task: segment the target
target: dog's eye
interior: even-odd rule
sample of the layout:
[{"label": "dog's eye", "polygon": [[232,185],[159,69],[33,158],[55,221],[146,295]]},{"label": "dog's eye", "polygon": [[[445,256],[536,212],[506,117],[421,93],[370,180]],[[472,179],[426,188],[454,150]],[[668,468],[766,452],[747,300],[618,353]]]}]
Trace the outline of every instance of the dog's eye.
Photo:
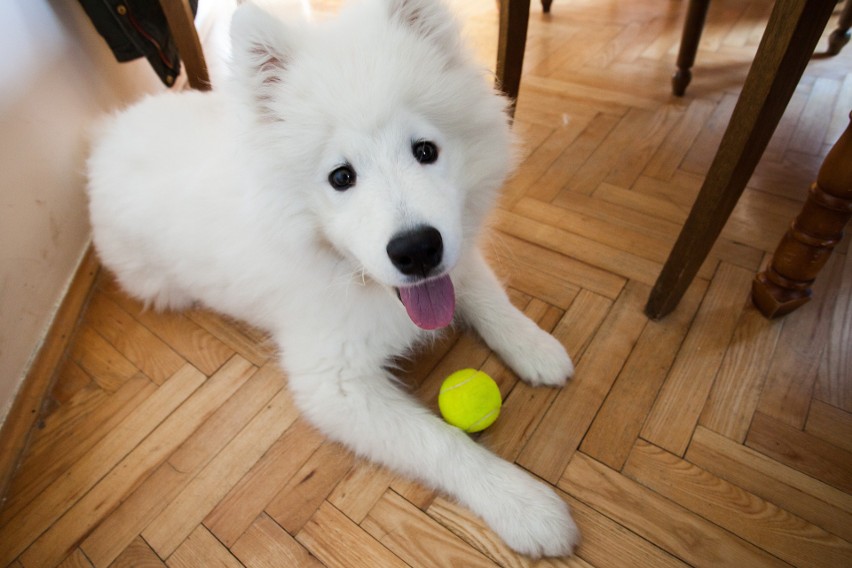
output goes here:
[{"label": "dog's eye", "polygon": [[356,174],[350,165],[346,164],[335,169],[329,174],[328,180],[331,186],[338,191],[345,191],[354,185],[356,180]]},{"label": "dog's eye", "polygon": [[430,164],[435,162],[438,157],[438,148],[433,142],[420,140],[422,141],[416,141],[412,146],[412,151],[415,158],[420,164]]}]

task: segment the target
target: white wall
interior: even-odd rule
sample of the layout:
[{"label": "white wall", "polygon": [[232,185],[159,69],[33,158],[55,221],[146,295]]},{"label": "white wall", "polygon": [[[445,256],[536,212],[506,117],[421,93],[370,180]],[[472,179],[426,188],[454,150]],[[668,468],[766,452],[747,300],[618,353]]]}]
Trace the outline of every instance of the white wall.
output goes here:
[{"label": "white wall", "polygon": [[90,239],[83,186],[88,127],[105,112],[133,100],[145,93],[164,89],[144,59],[124,64],[117,63],[75,0],[1,0],[0,5],[0,199],[0,423],[4,419],[17,390]]}]

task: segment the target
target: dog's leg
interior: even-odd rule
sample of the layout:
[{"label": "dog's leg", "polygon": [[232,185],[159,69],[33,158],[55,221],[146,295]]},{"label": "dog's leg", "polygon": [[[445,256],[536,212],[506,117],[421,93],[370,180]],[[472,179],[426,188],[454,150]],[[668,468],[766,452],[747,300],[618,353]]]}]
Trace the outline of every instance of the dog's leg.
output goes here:
[{"label": "dog's leg", "polygon": [[573,375],[573,364],[564,347],[554,338],[540,328],[513,305],[491,269],[478,250],[472,253],[460,263],[455,273],[454,282],[456,286],[458,307],[463,318],[475,328],[489,346],[516,372],[519,377],[533,385],[560,386]]},{"label": "dog's leg", "polygon": [[320,374],[291,375],[289,381],[291,391],[306,417],[331,438],[347,445],[357,453],[406,475],[420,480],[450,495],[483,519],[514,550],[533,557],[569,555],[578,540],[578,532],[565,503],[549,488],[518,467],[503,460],[477,444],[460,430],[446,424],[395,385],[392,378],[384,371],[341,368],[326,369]]}]

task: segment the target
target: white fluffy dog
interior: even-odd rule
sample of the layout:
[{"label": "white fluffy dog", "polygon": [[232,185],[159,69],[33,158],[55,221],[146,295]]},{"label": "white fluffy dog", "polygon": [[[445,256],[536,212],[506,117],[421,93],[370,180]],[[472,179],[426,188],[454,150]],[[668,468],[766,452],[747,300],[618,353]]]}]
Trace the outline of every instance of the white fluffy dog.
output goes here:
[{"label": "white fluffy dog", "polygon": [[286,23],[249,4],[238,9],[232,23],[233,79],[221,92],[168,94],[148,99],[116,117],[100,133],[89,163],[91,215],[98,254],[128,292],[160,308],[182,309],[195,301],[268,330],[277,342],[295,400],[307,418],[327,435],[369,458],[440,489],[483,518],[513,549],[531,556],[569,554],[579,537],[565,503],[550,488],[519,468],[500,459],[427,410],[400,389],[385,366],[458,316],[470,324],[522,379],[534,385],[561,386],[574,370],[563,346],[513,307],[477,247],[477,235],[511,166],[511,140],[504,99],[495,93],[462,47],[458,27],[445,7],[434,0],[369,0],[344,9],[335,20],[314,24]]}]

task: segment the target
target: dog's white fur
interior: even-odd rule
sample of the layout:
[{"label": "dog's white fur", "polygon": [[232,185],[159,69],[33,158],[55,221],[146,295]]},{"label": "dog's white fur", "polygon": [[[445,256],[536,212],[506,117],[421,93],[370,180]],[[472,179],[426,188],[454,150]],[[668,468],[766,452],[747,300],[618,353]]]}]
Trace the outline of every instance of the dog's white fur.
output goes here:
[{"label": "dog's white fur", "polygon": [[[286,24],[250,4],[239,8],[232,24],[234,81],[220,92],[169,94],[147,99],[110,122],[99,135],[89,162],[91,215],[97,251],[128,292],[158,307],[180,309],[196,301],[269,330],[279,346],[293,396],[307,418],[327,435],[363,455],[442,490],[483,518],[514,549],[530,556],[570,554],[579,537],[566,505],[551,489],[516,466],[498,458],[428,411],[400,389],[385,366],[429,334],[413,325],[394,290],[412,282],[390,262],[385,246],[395,234],[425,224],[439,229],[445,248],[439,272],[450,274],[457,292],[457,311],[521,378],[534,385],[559,386],[574,372],[565,348],[513,307],[477,248],[477,235],[513,160],[504,99],[496,94],[462,48],[458,27],[444,6],[433,0],[368,0],[321,24]],[[329,172],[347,161],[357,171],[357,184],[344,192],[329,185]],[[434,140],[440,151],[437,163],[420,165],[412,156],[412,140]]]}]

